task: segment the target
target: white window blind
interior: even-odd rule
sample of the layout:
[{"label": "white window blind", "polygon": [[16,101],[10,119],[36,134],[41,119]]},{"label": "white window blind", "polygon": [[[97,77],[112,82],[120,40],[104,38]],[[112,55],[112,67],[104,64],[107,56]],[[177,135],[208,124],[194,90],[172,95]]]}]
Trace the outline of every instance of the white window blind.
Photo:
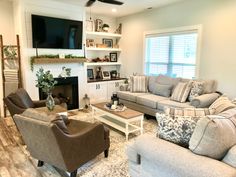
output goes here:
[{"label": "white window blind", "polygon": [[163,34],[157,35],[159,34],[154,35],[146,36],[145,67],[145,75],[157,75],[162,74],[174,77],[194,78],[196,71],[196,65],[197,43],[197,31],[190,32],[172,33]]}]

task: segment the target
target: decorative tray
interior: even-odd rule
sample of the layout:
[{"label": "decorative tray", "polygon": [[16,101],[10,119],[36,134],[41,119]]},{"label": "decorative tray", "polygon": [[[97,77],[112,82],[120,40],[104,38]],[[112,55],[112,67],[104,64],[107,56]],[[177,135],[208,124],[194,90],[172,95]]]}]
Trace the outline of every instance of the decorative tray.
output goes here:
[{"label": "decorative tray", "polygon": [[125,111],[127,108],[126,106],[122,105],[118,105],[116,109],[112,109],[106,105],[104,105],[104,108],[110,111],[119,112]]}]

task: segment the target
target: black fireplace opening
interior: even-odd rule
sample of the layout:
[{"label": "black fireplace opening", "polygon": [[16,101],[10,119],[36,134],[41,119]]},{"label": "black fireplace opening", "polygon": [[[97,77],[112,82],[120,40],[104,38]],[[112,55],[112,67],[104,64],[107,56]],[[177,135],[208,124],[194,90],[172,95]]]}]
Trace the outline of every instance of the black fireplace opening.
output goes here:
[{"label": "black fireplace opening", "polygon": [[[78,77],[67,77],[65,78],[54,78],[57,82],[52,92],[52,96],[55,98],[57,98],[62,102],[67,104],[68,110],[75,109],[77,109],[79,106],[78,102],[79,98],[78,93]],[[42,89],[39,89],[39,96],[40,100],[43,100],[47,98],[47,96],[43,91],[42,93]]]}]

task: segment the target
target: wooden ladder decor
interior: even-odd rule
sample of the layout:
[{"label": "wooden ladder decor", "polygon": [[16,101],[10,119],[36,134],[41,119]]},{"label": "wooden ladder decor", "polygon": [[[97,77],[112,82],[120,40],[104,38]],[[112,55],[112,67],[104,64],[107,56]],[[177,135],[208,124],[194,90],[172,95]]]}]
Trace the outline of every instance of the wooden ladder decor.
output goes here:
[{"label": "wooden ladder decor", "polygon": [[[2,79],[3,85],[2,83],[3,89],[2,87],[3,93],[3,98],[5,98],[11,92],[17,91],[16,90],[17,88],[21,88],[22,86],[21,64],[21,60],[20,45],[19,35],[16,35],[16,39],[17,43],[16,45],[4,45],[3,41],[3,37],[4,36],[0,35],[0,42],[1,62],[1,67]],[[6,117],[6,108],[5,103],[3,107],[4,109],[4,117]],[[13,88],[12,85],[16,85],[16,87],[14,87]],[[7,84],[8,85],[10,86],[7,87]],[[13,89],[8,89],[11,88]],[[11,65],[12,63],[12,67]]]}]

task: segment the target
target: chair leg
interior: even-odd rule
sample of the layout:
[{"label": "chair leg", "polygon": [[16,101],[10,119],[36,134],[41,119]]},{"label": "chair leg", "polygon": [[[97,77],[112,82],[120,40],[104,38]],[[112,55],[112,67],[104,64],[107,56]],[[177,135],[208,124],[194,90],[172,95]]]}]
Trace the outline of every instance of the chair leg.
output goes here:
[{"label": "chair leg", "polygon": [[104,155],[106,159],[107,158],[109,153],[109,149],[107,149],[104,151]]},{"label": "chair leg", "polygon": [[71,173],[70,176],[71,177],[76,177],[77,175],[77,169]]},{"label": "chair leg", "polygon": [[44,162],[39,160],[38,161],[38,167],[42,167],[44,164]]}]

